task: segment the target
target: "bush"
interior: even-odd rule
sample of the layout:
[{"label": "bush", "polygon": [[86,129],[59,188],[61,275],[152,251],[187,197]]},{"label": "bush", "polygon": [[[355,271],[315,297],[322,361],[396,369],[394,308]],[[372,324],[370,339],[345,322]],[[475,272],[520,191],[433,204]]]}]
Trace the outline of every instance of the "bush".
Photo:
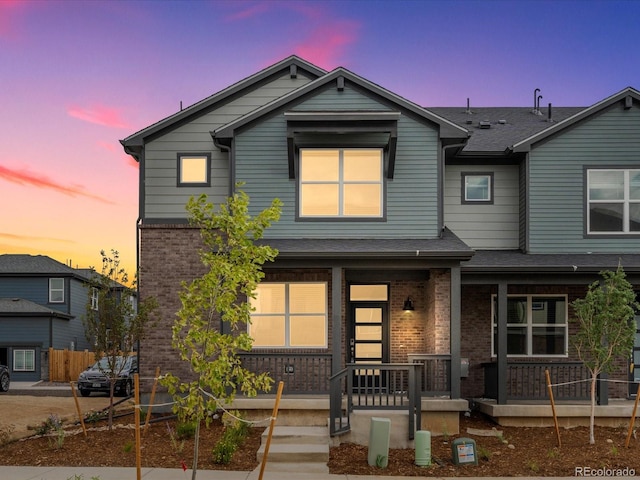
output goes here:
[{"label": "bush", "polygon": [[182,440],[187,439],[194,438],[196,430],[197,423],[194,421],[188,422],[179,423],[176,428],[176,434],[178,439]]},{"label": "bush", "polygon": [[213,449],[214,462],[218,464],[229,464],[234,453],[239,445],[244,441],[248,434],[249,430],[249,425],[240,419],[237,412],[233,412],[236,418],[234,418],[225,414],[226,418],[222,418],[225,428],[222,437],[218,442]]}]

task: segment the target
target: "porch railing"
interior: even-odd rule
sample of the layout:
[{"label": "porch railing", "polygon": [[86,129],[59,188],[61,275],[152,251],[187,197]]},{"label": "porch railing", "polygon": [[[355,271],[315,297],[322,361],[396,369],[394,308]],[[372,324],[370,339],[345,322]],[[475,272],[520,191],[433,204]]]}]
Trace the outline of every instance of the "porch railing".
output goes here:
[{"label": "porch railing", "polygon": [[421,419],[421,391],[418,373],[421,366],[416,363],[394,364],[348,364],[344,370],[331,377],[330,410],[330,435],[335,435],[349,430],[349,414],[355,410],[406,410],[408,414],[408,430],[409,439],[414,439],[415,425],[420,425]]},{"label": "porch railing", "polygon": [[[575,382],[589,378],[590,374],[582,362],[508,362],[506,381],[508,400],[549,400],[545,372],[545,370],[549,370],[552,384],[565,384],[552,387],[554,399],[559,400],[586,400],[590,398],[588,382]],[[483,363],[485,380],[485,397],[492,398],[497,398],[497,367],[495,362]]]},{"label": "porch railing", "polygon": [[[283,393],[288,394],[327,394],[329,390],[329,379],[331,375],[331,367],[332,359],[330,353],[299,353],[295,354],[269,353],[261,353],[253,351],[237,354],[241,359],[243,367],[250,371],[259,373],[266,372],[274,379],[274,385],[278,385],[279,381],[284,382]],[[272,391],[275,392],[275,386]]]},{"label": "porch railing", "polygon": [[425,396],[450,396],[451,358],[450,354],[408,354],[409,363],[413,363],[420,364],[422,367],[419,372],[421,393]]}]

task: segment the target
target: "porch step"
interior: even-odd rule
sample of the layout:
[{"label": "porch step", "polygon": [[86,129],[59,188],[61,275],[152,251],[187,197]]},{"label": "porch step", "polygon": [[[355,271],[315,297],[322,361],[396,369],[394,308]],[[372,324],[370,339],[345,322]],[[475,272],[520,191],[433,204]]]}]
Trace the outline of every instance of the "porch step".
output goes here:
[{"label": "porch step", "polygon": [[[265,470],[275,472],[295,472],[328,473],[329,447],[329,440],[328,427],[307,427],[279,426],[274,428],[272,436]],[[257,453],[257,461],[262,463],[269,431],[268,427],[263,434],[260,448]]]}]

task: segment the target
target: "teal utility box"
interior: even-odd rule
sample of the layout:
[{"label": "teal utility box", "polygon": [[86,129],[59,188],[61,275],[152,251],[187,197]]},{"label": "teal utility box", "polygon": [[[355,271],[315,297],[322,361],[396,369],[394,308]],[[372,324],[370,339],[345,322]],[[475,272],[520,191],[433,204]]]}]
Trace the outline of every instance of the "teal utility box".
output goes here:
[{"label": "teal utility box", "polygon": [[368,456],[368,465],[382,468],[386,468],[388,465],[388,461],[390,440],[391,420],[388,418],[383,418],[371,417],[370,430]]},{"label": "teal utility box", "polygon": [[431,432],[424,430],[420,430],[415,432],[415,464],[418,466],[431,466]]},{"label": "teal utility box", "polygon": [[452,447],[453,461],[454,465],[478,465],[475,440],[468,438],[457,438],[452,443]]}]

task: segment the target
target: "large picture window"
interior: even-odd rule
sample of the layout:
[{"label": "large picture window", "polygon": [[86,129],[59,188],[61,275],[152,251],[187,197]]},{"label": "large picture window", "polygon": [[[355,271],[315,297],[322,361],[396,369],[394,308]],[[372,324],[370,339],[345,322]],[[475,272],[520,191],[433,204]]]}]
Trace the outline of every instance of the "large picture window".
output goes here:
[{"label": "large picture window", "polygon": [[299,217],[383,217],[383,166],[381,149],[300,149]]},{"label": "large picture window", "polygon": [[35,350],[31,349],[17,349],[13,351],[13,371],[35,371]]},{"label": "large picture window", "polygon": [[327,283],[261,283],[256,290],[256,298],[251,300],[251,305],[254,310],[251,316],[251,323],[248,327],[248,333],[253,339],[253,348],[327,348],[328,329],[327,310]]},{"label": "large picture window", "polygon": [[[568,321],[567,300],[566,296],[550,296],[514,295],[507,298],[507,356],[566,356],[568,347]],[[492,354],[496,356],[497,334],[497,297],[494,294],[492,304],[492,327],[493,331],[492,342]]]},{"label": "large picture window", "polygon": [[588,223],[587,231],[591,234],[640,234],[640,169],[593,169],[587,171]]}]

